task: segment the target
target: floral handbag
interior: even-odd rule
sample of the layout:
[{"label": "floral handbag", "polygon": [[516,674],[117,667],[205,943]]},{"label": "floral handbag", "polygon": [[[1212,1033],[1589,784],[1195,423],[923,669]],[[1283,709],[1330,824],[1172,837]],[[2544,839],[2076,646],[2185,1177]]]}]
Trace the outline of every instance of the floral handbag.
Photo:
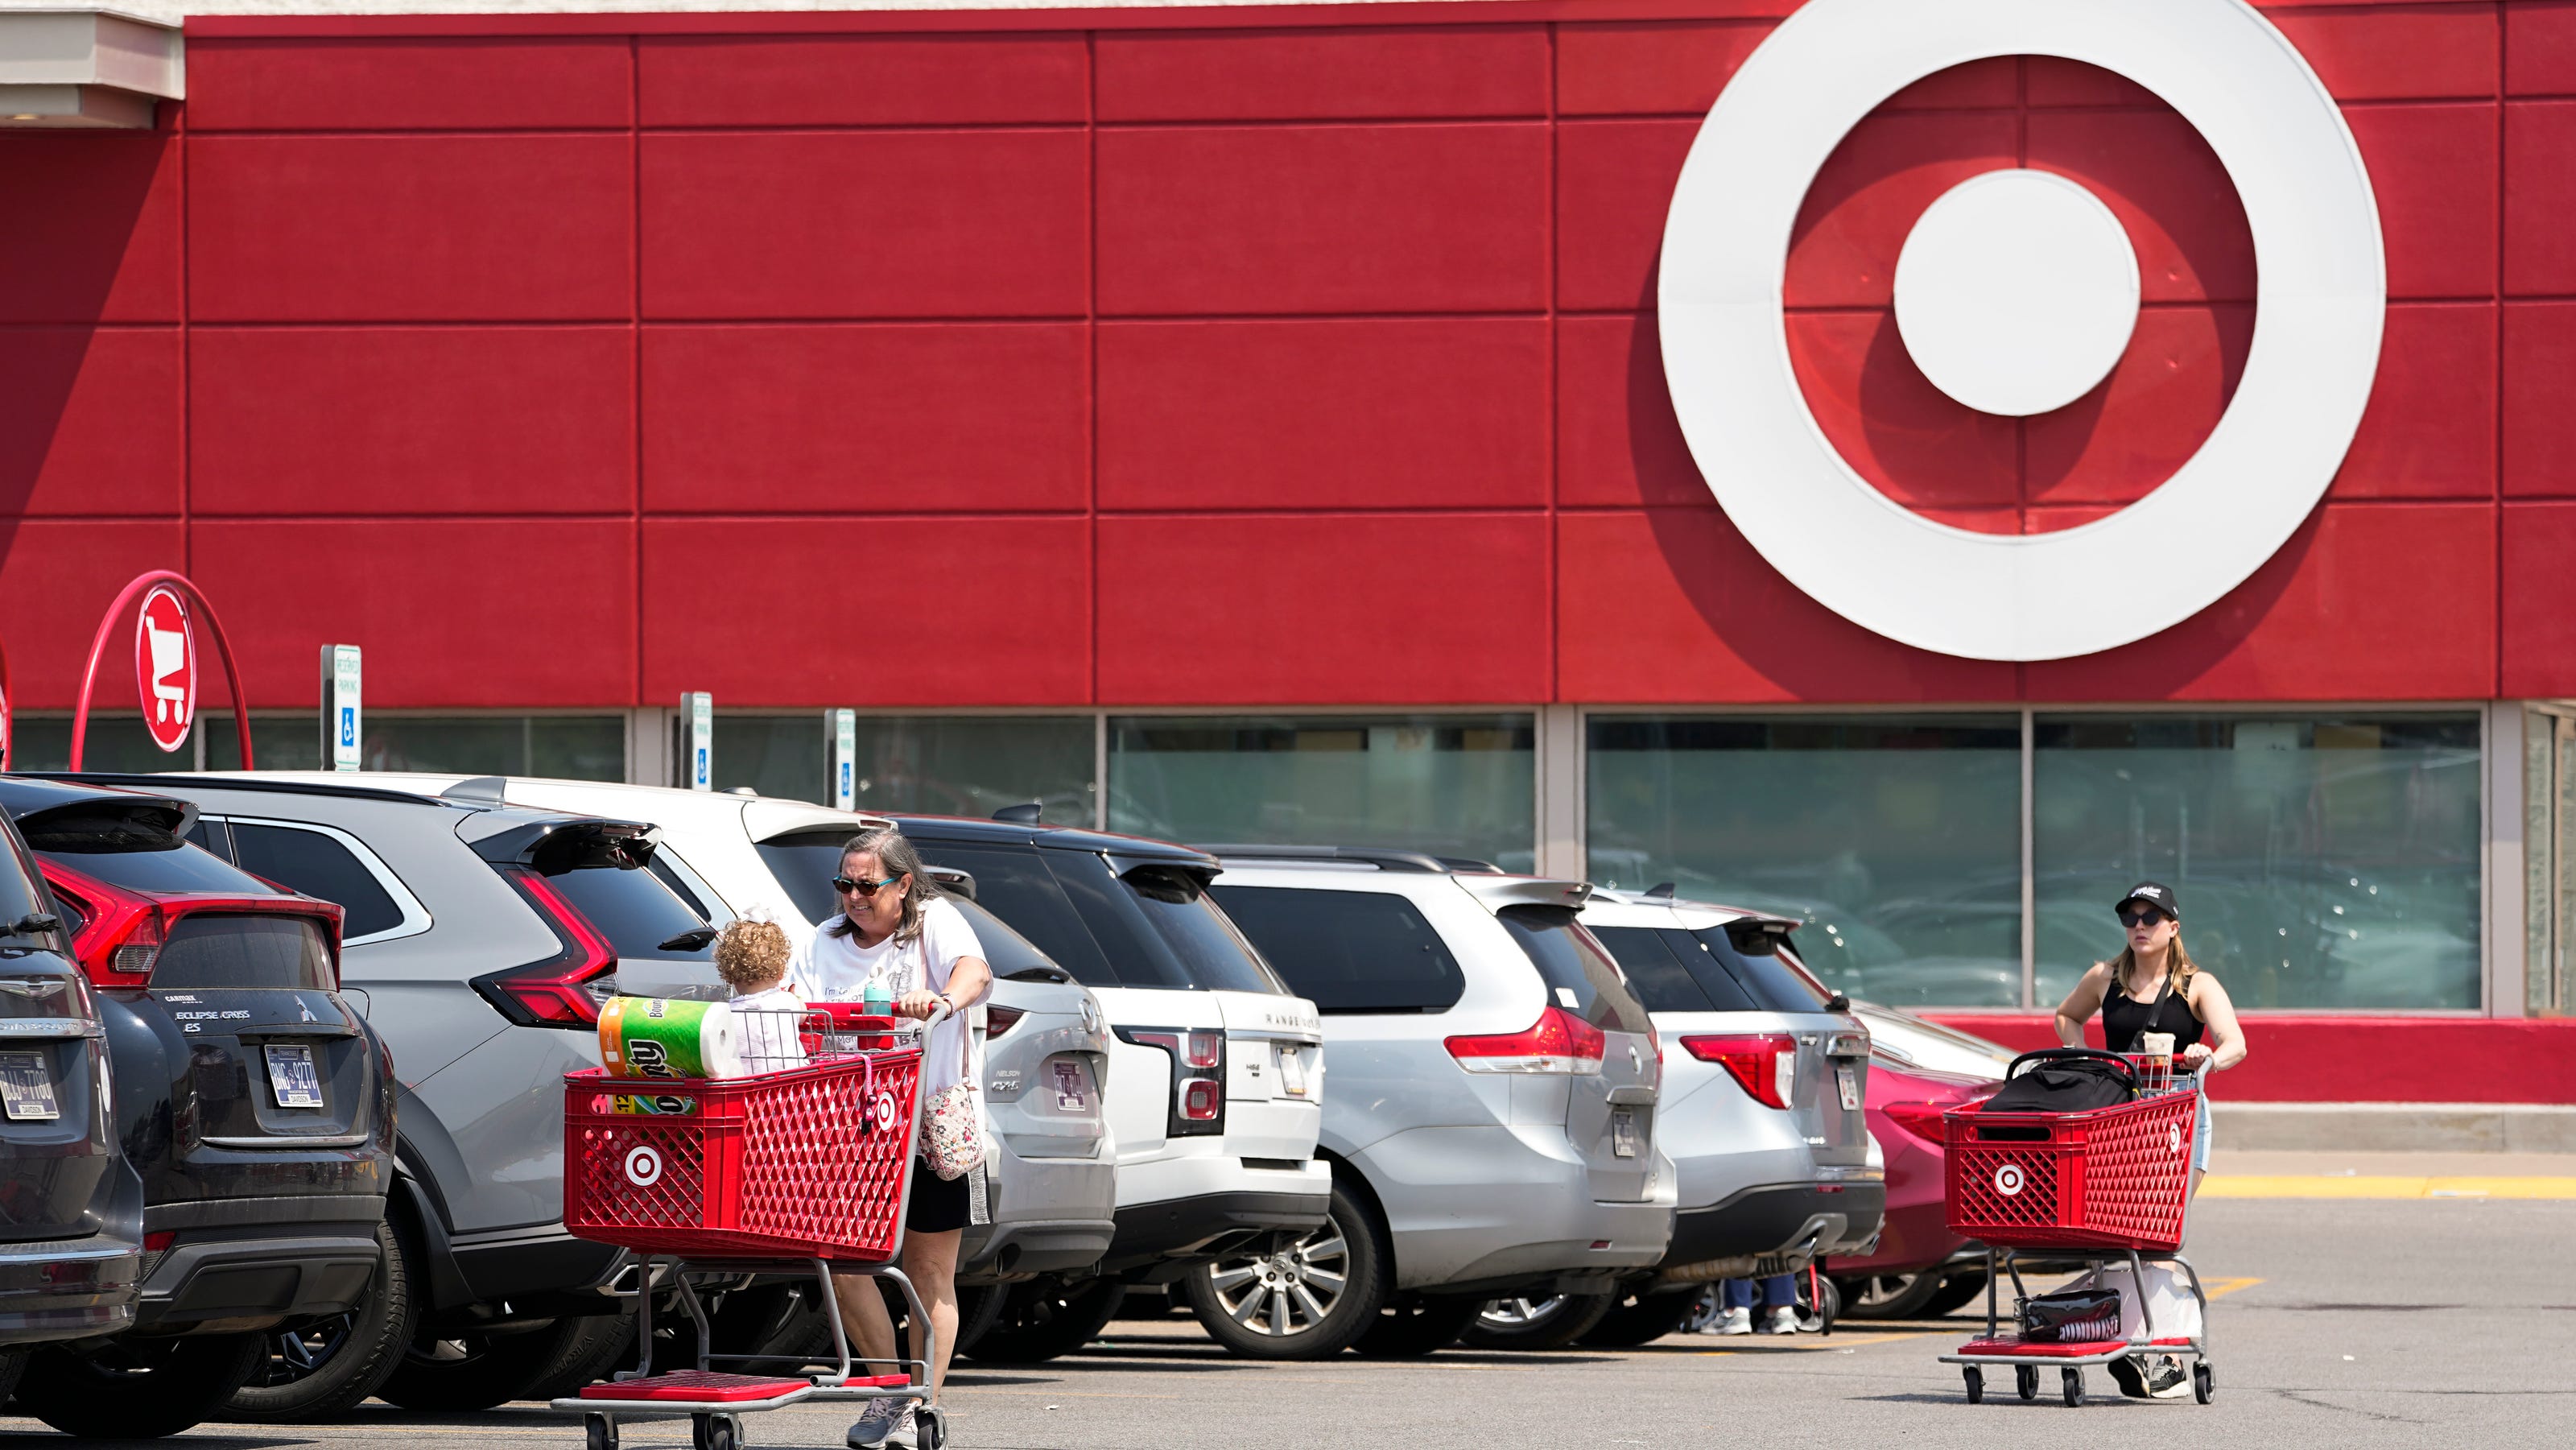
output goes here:
[{"label": "floral handbag", "polygon": [[932,1170],[941,1180],[954,1180],[965,1175],[983,1162],[984,1148],[979,1099],[973,1087],[965,1083],[953,1083],[932,1093],[924,1107],[921,1153]]}]

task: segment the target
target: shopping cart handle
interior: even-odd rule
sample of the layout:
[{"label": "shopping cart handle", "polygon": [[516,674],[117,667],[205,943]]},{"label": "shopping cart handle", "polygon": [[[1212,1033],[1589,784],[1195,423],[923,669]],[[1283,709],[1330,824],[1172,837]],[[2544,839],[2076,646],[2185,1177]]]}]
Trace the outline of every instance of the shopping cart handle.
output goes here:
[{"label": "shopping cart handle", "polygon": [[2085,1047],[2061,1047],[2024,1052],[2011,1061],[2004,1076],[2007,1081],[2019,1074],[2025,1065],[2051,1061],[2090,1060],[2106,1061],[2118,1065],[2134,1084],[2136,1069],[2130,1058],[2121,1054]]}]

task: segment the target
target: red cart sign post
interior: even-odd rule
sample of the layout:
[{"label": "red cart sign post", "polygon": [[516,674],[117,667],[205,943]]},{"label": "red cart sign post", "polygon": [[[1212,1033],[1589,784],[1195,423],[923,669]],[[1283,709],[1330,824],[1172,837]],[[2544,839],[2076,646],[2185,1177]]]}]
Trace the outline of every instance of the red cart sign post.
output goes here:
[{"label": "red cart sign post", "polygon": [[213,639],[229,685],[242,770],[254,769],[247,707],[234,657],[217,617],[202,593],[184,575],[157,569],[138,576],[122,590],[103,617],[88,656],[72,726],[68,768],[76,772],[83,768],[86,727],[98,669],[113,627],[139,595],[134,652],[138,697],[146,727],[155,745],[164,752],[176,752],[187,744],[200,700],[202,683],[196,654],[195,625],[200,618]]}]

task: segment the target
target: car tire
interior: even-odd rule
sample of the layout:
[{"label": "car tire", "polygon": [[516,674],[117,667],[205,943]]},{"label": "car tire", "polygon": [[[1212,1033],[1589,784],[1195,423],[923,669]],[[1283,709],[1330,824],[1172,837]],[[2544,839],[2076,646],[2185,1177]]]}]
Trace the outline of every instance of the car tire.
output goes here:
[{"label": "car tire", "polygon": [[634,1342],[635,1321],[627,1315],[585,1316],[569,1321],[586,1332],[565,1338],[546,1370],[522,1392],[522,1398],[545,1400],[575,1396],[587,1386],[607,1377]]},{"label": "car tire", "polygon": [[1840,1292],[1841,1314],[1854,1319],[1889,1320],[1911,1319],[1925,1313],[1931,1302],[1940,1294],[1945,1282],[1938,1268],[1907,1274],[1888,1274],[1833,1276],[1833,1281]]},{"label": "car tire", "polygon": [[1362,1357],[1376,1359],[1420,1358],[1454,1345],[1484,1307],[1481,1300],[1464,1296],[1417,1296],[1409,1302],[1390,1303],[1351,1346]]},{"label": "car tire", "polygon": [[528,1396],[541,1382],[565,1374],[583,1353],[595,1350],[602,1333],[614,1333],[621,1320],[602,1317],[566,1317],[537,1328],[506,1332],[425,1329],[417,1332],[398,1366],[378,1390],[379,1397],[407,1409],[425,1412],[463,1412],[484,1409]]},{"label": "car tire", "polygon": [[120,1341],[86,1355],[50,1350],[31,1355],[15,1396],[18,1409],[73,1437],[97,1439],[136,1439],[169,1436],[226,1413],[225,1404],[258,1367],[267,1351],[268,1335],[248,1334]]},{"label": "car tire", "polygon": [[958,1286],[958,1314],[955,1353],[967,1354],[999,1321],[1011,1287],[1005,1284]]},{"label": "car tire", "polygon": [[1387,1237],[1359,1198],[1338,1184],[1332,1189],[1325,1223],[1267,1254],[1230,1253],[1192,1269],[1179,1283],[1184,1299],[1207,1333],[1230,1352],[1248,1358],[1301,1361],[1332,1357],[1351,1345],[1376,1322],[1386,1293]]},{"label": "car tire", "polygon": [[266,1358],[228,1402],[226,1417],[239,1421],[280,1422],[330,1418],[341,1415],[372,1396],[397,1367],[415,1332],[418,1307],[412,1294],[409,1261],[391,1220],[376,1225],[381,1264],[364,1301],[348,1312],[313,1325],[265,1334]]},{"label": "car tire", "polygon": [[1930,1318],[1946,1316],[1973,1302],[1985,1292],[1988,1275],[1980,1268],[1959,1271],[1944,1278],[1939,1288],[1917,1312],[1921,1317]]},{"label": "car tire", "polygon": [[27,1357],[26,1352],[15,1350],[0,1350],[0,1408],[5,1408],[23,1373]]},{"label": "car tire", "polygon": [[1116,1312],[1123,1295],[1123,1286],[1114,1279],[1095,1278],[1066,1285],[1050,1277],[1010,1286],[995,1323],[975,1343],[971,1357],[985,1363],[1022,1364],[1042,1362],[1077,1350],[1097,1336]]},{"label": "car tire", "polygon": [[1611,1348],[1636,1348],[1680,1331],[1695,1307],[1696,1295],[1688,1289],[1655,1294],[1614,1296],[1611,1306],[1598,1323],[1578,1337],[1584,1346]]},{"label": "car tire", "polygon": [[1461,1336],[1462,1342],[1471,1347],[1492,1350],[1551,1350],[1569,1347],[1607,1316],[1618,1296],[1605,1293],[1488,1300]]}]

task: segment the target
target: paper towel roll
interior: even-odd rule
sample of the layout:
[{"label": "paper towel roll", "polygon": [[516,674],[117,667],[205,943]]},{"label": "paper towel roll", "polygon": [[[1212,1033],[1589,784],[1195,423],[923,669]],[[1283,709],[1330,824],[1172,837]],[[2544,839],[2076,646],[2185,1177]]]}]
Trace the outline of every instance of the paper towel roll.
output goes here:
[{"label": "paper towel roll", "polygon": [[611,999],[603,1009],[598,1028],[603,1063],[612,1077],[662,1080],[745,1076],[736,1022],[725,1003],[620,996]]}]

